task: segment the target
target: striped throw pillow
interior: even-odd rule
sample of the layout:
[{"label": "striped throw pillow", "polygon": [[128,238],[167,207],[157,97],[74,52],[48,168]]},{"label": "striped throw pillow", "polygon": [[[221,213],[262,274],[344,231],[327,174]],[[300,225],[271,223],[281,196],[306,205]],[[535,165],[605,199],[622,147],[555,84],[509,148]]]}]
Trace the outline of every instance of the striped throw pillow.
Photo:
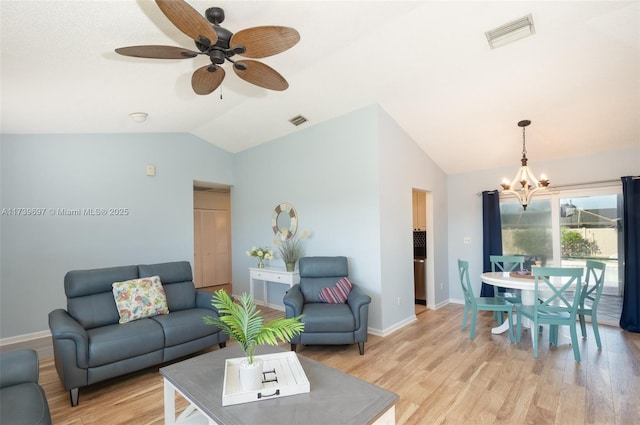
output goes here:
[{"label": "striped throw pillow", "polygon": [[345,303],[352,288],[352,284],[347,277],[339,279],[335,286],[331,287],[323,288],[319,294],[319,298],[325,303]]}]

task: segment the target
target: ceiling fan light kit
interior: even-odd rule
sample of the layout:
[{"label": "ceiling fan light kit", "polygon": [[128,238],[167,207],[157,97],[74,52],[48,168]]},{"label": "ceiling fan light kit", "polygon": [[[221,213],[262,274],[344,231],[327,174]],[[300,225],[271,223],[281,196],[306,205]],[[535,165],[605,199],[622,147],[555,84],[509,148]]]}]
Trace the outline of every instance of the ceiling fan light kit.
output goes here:
[{"label": "ceiling fan light kit", "polygon": [[491,50],[529,36],[535,34],[535,27],[533,21],[532,14],[528,15],[510,22],[486,32],[485,34]]},{"label": "ceiling fan light kit", "polygon": [[521,166],[513,180],[509,181],[508,179],[504,178],[501,184],[502,189],[502,193],[514,195],[525,210],[529,204],[533,195],[537,192],[546,189],[549,185],[550,181],[543,175],[538,180],[532,170],[528,165],[528,161],[525,140],[525,128],[532,123],[529,119],[518,122],[518,126],[522,128],[522,151]]},{"label": "ceiling fan light kit", "polygon": [[194,40],[198,52],[173,46],[151,45],[134,46],[115,49],[118,54],[135,57],[161,59],[186,59],[204,55],[208,56],[211,63],[196,70],[192,76],[192,88],[196,94],[205,95],[214,91],[222,82],[225,76],[224,70],[221,66],[227,61],[233,64],[233,70],[240,78],[252,84],[271,90],[282,91],[289,87],[288,82],[276,71],[262,62],[245,59],[238,61],[231,59],[236,55],[252,58],[264,58],[283,52],[298,43],[300,35],[294,28],[279,26],[262,26],[248,28],[234,33],[220,26],[225,17],[224,11],[217,7],[208,8],[205,13],[206,19],[184,0],[156,0],[157,5],[169,20],[182,32]]}]

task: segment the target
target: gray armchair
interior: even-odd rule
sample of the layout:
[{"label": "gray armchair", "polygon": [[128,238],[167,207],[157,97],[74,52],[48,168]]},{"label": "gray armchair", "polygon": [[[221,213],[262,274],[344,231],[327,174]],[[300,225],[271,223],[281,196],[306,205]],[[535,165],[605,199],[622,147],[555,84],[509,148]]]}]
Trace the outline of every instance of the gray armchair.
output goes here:
[{"label": "gray armchair", "polygon": [[38,383],[39,377],[39,363],[36,351],[27,349],[5,352],[0,355],[0,423],[4,424],[21,425],[19,424],[40,425],[51,424],[51,417],[45,392]]},{"label": "gray armchair", "polygon": [[294,286],[285,294],[284,299],[286,318],[290,318],[303,314],[304,331],[291,340],[291,350],[295,351],[297,344],[314,344],[325,345],[358,344],[360,354],[364,355],[364,344],[367,340],[368,318],[368,310],[371,298],[363,292],[357,285],[353,285],[345,303],[326,303],[321,300],[319,293],[324,288],[335,286],[338,280],[348,276],[348,266],[346,257],[304,257],[299,260],[300,283]]}]

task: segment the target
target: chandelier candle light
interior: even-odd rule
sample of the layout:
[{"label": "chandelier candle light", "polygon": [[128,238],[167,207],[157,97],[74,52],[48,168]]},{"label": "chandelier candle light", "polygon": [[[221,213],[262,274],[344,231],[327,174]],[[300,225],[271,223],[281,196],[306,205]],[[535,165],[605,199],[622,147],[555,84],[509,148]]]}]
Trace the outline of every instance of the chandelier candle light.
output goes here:
[{"label": "chandelier candle light", "polygon": [[547,188],[550,182],[544,175],[538,180],[532,170],[527,164],[528,161],[525,140],[525,128],[532,123],[529,119],[518,122],[518,126],[522,128],[522,151],[521,166],[512,182],[505,178],[501,184],[503,190],[502,193],[508,193],[516,196],[525,211],[529,204],[534,193]]}]

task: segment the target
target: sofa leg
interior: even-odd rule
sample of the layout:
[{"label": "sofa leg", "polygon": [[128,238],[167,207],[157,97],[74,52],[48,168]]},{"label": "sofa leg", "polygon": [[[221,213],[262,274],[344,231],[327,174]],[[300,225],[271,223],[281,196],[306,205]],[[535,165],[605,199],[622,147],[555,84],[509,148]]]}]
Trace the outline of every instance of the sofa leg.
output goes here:
[{"label": "sofa leg", "polygon": [[226,341],[224,342],[220,342],[219,344],[219,348],[221,348],[221,349],[226,347]]},{"label": "sofa leg", "polygon": [[291,351],[294,351],[295,353],[297,346],[297,344],[291,344]]},{"label": "sofa leg", "polygon": [[73,407],[77,406],[79,397],[79,388],[74,388],[69,391],[70,396],[71,406]]},{"label": "sofa leg", "polygon": [[364,355],[364,342],[358,342],[358,346],[360,355]]}]

